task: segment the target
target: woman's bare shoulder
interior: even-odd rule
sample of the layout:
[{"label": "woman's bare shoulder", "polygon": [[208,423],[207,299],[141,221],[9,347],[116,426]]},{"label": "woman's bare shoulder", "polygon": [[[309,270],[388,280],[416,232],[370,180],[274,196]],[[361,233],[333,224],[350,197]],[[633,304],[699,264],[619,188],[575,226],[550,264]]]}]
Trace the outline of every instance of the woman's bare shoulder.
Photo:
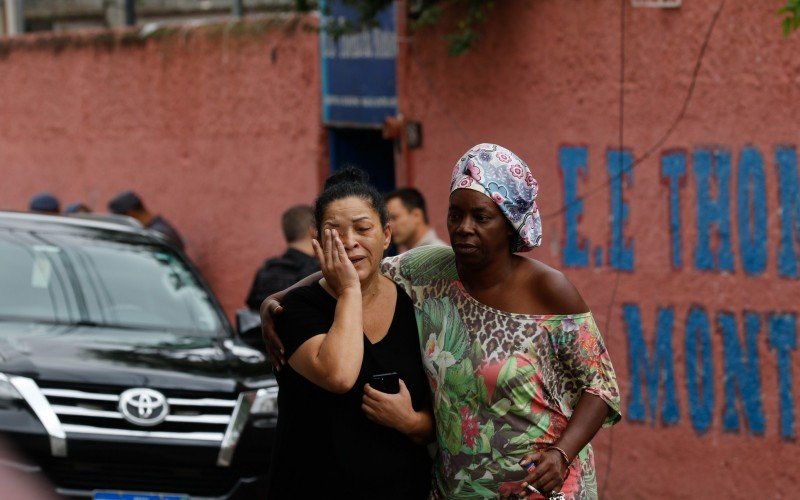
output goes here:
[{"label": "woman's bare shoulder", "polygon": [[535,294],[538,300],[547,307],[548,313],[553,314],[578,314],[588,312],[589,308],[576,288],[566,276],[560,271],[540,261],[528,258],[522,257],[525,261],[524,266],[527,272],[522,274],[525,278],[525,286]]}]

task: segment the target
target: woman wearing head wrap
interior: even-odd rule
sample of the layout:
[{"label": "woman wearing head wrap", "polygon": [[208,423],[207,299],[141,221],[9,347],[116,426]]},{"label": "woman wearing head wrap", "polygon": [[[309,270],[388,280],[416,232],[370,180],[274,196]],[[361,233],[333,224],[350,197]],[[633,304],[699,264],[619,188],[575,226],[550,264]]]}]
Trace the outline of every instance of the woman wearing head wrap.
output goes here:
[{"label": "woman wearing head wrap", "polygon": [[[433,498],[493,498],[497,496],[539,498],[561,493],[565,499],[597,498],[597,484],[590,441],[599,428],[619,422],[619,390],[609,356],[588,306],[563,274],[538,261],[515,254],[538,247],[542,238],[541,222],[536,202],[538,184],[525,163],[508,149],[492,144],[478,144],[461,157],[453,170],[447,224],[452,247],[422,247],[383,261],[382,272],[399,283],[414,301],[424,366],[432,392],[439,450],[435,464]],[[270,342],[269,318],[265,318],[265,334]]]}]

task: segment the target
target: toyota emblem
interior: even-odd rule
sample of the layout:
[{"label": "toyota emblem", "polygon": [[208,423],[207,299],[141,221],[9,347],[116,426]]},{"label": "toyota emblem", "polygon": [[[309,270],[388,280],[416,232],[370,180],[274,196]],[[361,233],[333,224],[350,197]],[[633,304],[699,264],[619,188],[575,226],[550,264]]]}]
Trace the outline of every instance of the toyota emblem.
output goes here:
[{"label": "toyota emblem", "polygon": [[154,426],[164,421],[169,413],[169,409],[165,396],[159,392],[151,389],[143,388],[135,388],[127,390],[120,395],[119,405],[119,409],[125,419],[134,424],[141,426]]}]

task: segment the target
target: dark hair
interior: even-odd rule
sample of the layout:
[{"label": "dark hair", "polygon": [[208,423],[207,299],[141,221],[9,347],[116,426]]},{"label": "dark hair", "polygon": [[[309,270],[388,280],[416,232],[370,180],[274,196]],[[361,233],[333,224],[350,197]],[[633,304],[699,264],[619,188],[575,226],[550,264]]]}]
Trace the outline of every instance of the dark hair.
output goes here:
[{"label": "dark hair", "polygon": [[424,223],[429,224],[425,200],[421,193],[417,189],[410,187],[404,187],[388,193],[384,197],[384,201],[388,203],[388,201],[395,198],[399,198],[404,207],[409,211],[418,208],[422,211]]},{"label": "dark hair", "polygon": [[120,193],[113,198],[108,203],[108,207],[109,211],[115,214],[126,215],[130,210],[141,211],[145,209],[140,197],[133,191],[129,190]]},{"label": "dark hair", "polygon": [[287,243],[292,243],[304,238],[308,232],[309,227],[314,226],[314,212],[311,206],[305,205],[296,205],[285,211],[282,216],[282,230]]},{"label": "dark hair", "polygon": [[35,212],[42,212],[47,213],[52,212],[56,213],[60,211],[60,203],[58,199],[54,194],[47,192],[43,192],[35,195],[29,200],[29,210]]},{"label": "dark hair", "polygon": [[350,197],[356,197],[366,201],[379,216],[382,228],[388,223],[388,214],[382,198],[377,189],[368,183],[368,175],[357,167],[347,166],[333,173],[326,181],[322,193],[316,198],[314,213],[317,228],[320,235],[322,230],[321,226],[324,213],[330,203],[342,199]]}]

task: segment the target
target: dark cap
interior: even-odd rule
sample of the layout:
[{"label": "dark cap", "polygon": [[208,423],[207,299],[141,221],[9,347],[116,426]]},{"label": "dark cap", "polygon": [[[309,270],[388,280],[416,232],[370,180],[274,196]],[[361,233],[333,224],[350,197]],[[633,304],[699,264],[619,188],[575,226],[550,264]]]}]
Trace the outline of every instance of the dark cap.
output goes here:
[{"label": "dark cap", "polygon": [[30,200],[29,205],[29,210],[37,212],[60,212],[60,204],[58,199],[52,193],[46,192],[36,193]]},{"label": "dark cap", "polygon": [[115,214],[123,215],[132,210],[140,210],[144,208],[141,200],[137,194],[133,191],[129,190],[120,193],[108,202],[108,207],[109,211]]}]

